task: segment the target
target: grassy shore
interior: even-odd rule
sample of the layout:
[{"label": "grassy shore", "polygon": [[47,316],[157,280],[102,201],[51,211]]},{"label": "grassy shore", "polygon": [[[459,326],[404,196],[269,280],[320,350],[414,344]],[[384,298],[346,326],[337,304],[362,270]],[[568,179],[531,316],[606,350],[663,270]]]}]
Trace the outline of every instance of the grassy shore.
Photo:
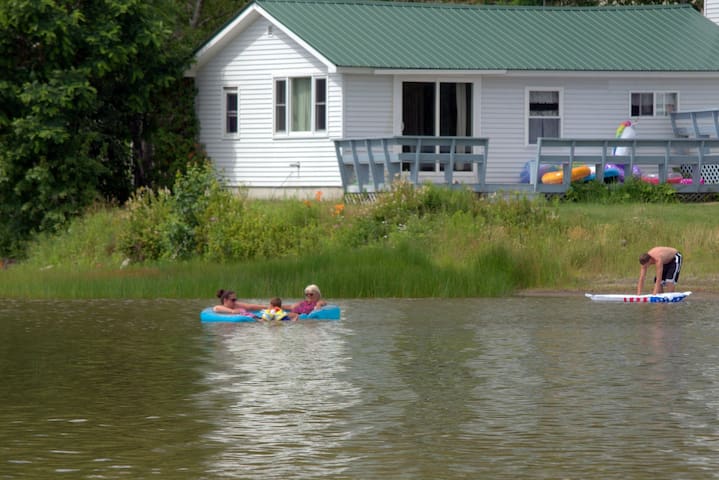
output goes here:
[{"label": "grassy shore", "polygon": [[[307,283],[318,283],[328,298],[411,297],[480,297],[513,295],[522,292],[634,292],[639,269],[638,255],[656,245],[670,245],[680,249],[685,258],[679,289],[719,294],[719,204],[656,204],[634,203],[615,205],[559,203],[523,200],[493,201],[469,211],[462,209],[407,216],[376,237],[358,239],[359,233],[367,231],[366,218],[377,213],[361,206],[346,205],[340,218],[328,214],[317,227],[318,238],[306,244],[302,252],[243,261],[213,261],[201,257],[180,261],[166,260],[128,264],[122,253],[115,248],[117,233],[123,229],[122,211],[101,209],[74,223],[63,235],[42,238],[31,247],[29,258],[0,271],[0,298],[212,298],[218,288],[232,288],[244,298],[264,299],[275,295],[296,299]],[[337,206],[320,204],[318,208],[329,211]],[[282,211],[275,203],[268,211]]]}]

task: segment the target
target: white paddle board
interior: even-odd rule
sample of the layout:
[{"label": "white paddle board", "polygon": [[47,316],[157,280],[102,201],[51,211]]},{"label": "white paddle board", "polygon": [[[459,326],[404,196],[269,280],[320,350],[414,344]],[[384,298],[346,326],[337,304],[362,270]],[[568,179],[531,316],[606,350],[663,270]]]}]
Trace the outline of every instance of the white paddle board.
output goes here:
[{"label": "white paddle board", "polygon": [[586,293],[585,296],[593,301],[608,302],[639,303],[674,303],[679,302],[691,294],[693,292],[672,292],[670,293],[639,295],[625,294],[594,294]]}]

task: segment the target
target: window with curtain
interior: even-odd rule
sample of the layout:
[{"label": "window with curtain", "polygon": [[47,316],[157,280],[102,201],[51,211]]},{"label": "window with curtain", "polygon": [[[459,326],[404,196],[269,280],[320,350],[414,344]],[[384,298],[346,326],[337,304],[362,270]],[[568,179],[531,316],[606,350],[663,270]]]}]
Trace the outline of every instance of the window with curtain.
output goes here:
[{"label": "window with curtain", "polygon": [[645,116],[654,116],[654,104],[653,93],[649,92],[644,93],[631,93],[631,107],[630,116],[634,117]]},{"label": "window with curtain", "polygon": [[275,109],[275,133],[290,133],[326,131],[327,118],[327,78],[299,77],[275,80],[275,91],[274,95]]},{"label": "window with curtain", "polygon": [[225,118],[225,134],[231,135],[239,133],[239,122],[238,118],[239,106],[239,99],[238,92],[236,87],[224,88]]},{"label": "window with curtain", "polygon": [[[440,96],[439,100],[439,118],[440,136],[472,136],[472,83],[455,83],[443,82],[439,84],[439,92]],[[454,164],[454,171],[472,171],[472,164],[458,162]],[[456,147],[455,153],[471,153],[472,147]],[[449,147],[440,147],[440,153],[449,153]],[[440,165],[440,171],[444,171],[444,165]]]},{"label": "window with curtain", "polygon": [[303,78],[293,78],[291,81],[290,95],[291,99],[291,132],[306,132],[311,130],[310,126],[311,116],[311,80],[308,76]]},{"label": "window with curtain", "polygon": [[674,92],[635,92],[631,94],[631,101],[630,116],[634,117],[649,116],[668,116],[669,114],[678,110],[678,93]]},{"label": "window with curtain", "polygon": [[550,91],[529,91],[528,100],[528,144],[536,144],[539,137],[560,138],[561,119],[560,112],[560,91],[552,90]]}]

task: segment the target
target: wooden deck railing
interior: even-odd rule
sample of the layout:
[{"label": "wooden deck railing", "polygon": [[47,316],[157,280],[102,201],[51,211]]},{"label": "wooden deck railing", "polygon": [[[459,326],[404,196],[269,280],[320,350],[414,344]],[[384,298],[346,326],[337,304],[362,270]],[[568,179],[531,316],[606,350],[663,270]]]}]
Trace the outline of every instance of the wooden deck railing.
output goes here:
[{"label": "wooden deck railing", "polygon": [[[462,137],[402,136],[396,137],[337,140],[334,143],[344,190],[346,193],[377,192],[389,189],[391,182],[403,172],[407,172],[407,178],[416,185],[428,180],[442,179],[444,184],[451,186],[456,184],[457,175],[462,177],[461,185],[482,192],[485,186],[487,153],[489,140],[485,138]],[[461,165],[471,165],[470,172],[460,172],[456,168]],[[422,166],[429,165],[431,171],[423,172]]]},{"label": "wooden deck railing", "polygon": [[[539,138],[533,170],[535,184],[509,183],[486,183],[486,176],[489,139],[476,137],[395,137],[335,140],[335,150],[345,193],[368,193],[386,191],[400,174],[417,186],[426,181],[443,184],[451,188],[469,188],[479,193],[512,192],[565,193],[571,184],[571,168],[581,165],[595,166],[596,178],[602,182],[606,164],[623,165],[627,178],[637,166],[643,174],[656,174],[659,182],[666,182],[671,172],[680,169],[687,178],[680,184],[672,184],[681,193],[719,193],[719,178],[714,172],[719,171],[719,138],[633,139],[575,139]],[[564,174],[562,184],[544,184],[540,182],[542,165],[559,165]],[[615,149],[624,149],[623,155],[615,155]],[[470,169],[462,171],[461,165],[471,165]]]},{"label": "wooden deck railing", "polygon": [[[570,184],[572,168],[581,165],[594,165],[598,180],[602,180],[606,164],[625,165],[625,175],[630,175],[636,165],[645,173],[657,173],[659,182],[664,183],[673,169],[680,168],[690,172],[691,183],[676,184],[677,190],[685,193],[719,192],[719,184],[710,184],[701,177],[704,166],[719,165],[719,139],[571,139],[539,138],[537,150],[536,178],[541,178],[539,174],[542,164],[558,165],[562,167],[564,183],[553,185],[542,184],[538,181],[535,185],[535,192],[565,192]],[[614,148],[622,148],[626,151],[624,155],[614,155]]]},{"label": "wooden deck railing", "polygon": [[719,110],[715,109],[711,110],[704,110],[677,112],[670,113],[670,117],[672,128],[676,137],[693,138],[719,138]]}]

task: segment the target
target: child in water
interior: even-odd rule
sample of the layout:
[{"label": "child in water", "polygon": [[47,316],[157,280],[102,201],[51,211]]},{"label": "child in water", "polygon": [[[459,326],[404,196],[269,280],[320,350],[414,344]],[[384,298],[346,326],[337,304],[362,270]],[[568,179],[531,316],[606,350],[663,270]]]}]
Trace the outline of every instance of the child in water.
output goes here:
[{"label": "child in water", "polygon": [[282,300],[277,297],[273,297],[270,301],[270,308],[261,311],[260,317],[260,321],[274,321],[289,320],[288,313],[282,309]]}]

